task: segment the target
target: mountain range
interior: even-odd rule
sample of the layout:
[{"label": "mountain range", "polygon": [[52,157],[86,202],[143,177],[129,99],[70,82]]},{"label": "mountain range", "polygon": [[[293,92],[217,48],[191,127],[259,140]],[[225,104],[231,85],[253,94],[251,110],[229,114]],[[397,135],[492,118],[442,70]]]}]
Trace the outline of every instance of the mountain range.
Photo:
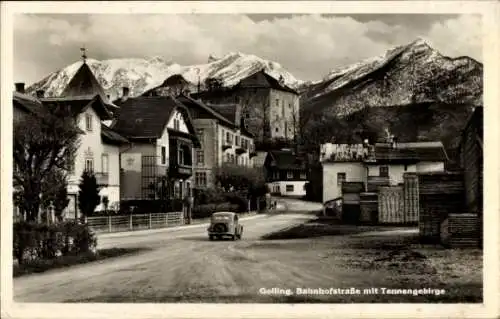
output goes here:
[{"label": "mountain range", "polygon": [[[305,83],[296,78],[278,63],[266,60],[256,56],[236,52],[232,52],[220,58],[210,55],[206,64],[185,66],[157,57],[146,59],[112,59],[100,61],[92,59],[87,59],[87,63],[106,93],[113,100],[121,95],[122,87],[127,86],[131,96],[135,96],[160,85],[171,75],[180,74],[192,85],[192,90],[196,90],[199,82],[203,90],[205,79],[214,78],[220,79],[223,86],[231,86],[236,84],[242,79],[254,73],[263,69],[270,75],[276,78],[283,77],[285,84],[291,87],[296,87]],[[60,94],[83,62],[79,61],[51,74],[27,88],[28,93],[38,90],[44,90],[47,96],[56,96]]]},{"label": "mountain range", "polygon": [[[435,139],[449,140],[450,145],[457,145],[456,137],[473,107],[482,104],[483,90],[483,65],[472,58],[466,57],[451,58],[443,55],[424,40],[420,38],[408,44],[393,48],[378,56],[344,67],[331,70],[323,79],[313,82],[307,82],[296,78],[278,63],[247,54],[233,52],[221,57],[209,56],[206,64],[183,66],[158,57],[147,59],[114,59],[99,61],[90,58],[87,62],[105,91],[113,99],[120,95],[124,85],[130,87],[130,95],[135,96],[160,85],[171,75],[180,74],[192,85],[192,91],[196,91],[200,83],[202,90],[206,78],[218,78],[227,87],[256,72],[262,70],[277,79],[282,77],[286,85],[295,89],[301,94],[301,125],[304,138],[315,143],[330,142],[334,136],[339,141],[353,139],[349,132],[364,130],[383,132],[388,128],[401,137],[400,141]],[[60,94],[82,62],[76,62],[54,73],[27,88],[28,92],[43,89],[49,97]]]}]

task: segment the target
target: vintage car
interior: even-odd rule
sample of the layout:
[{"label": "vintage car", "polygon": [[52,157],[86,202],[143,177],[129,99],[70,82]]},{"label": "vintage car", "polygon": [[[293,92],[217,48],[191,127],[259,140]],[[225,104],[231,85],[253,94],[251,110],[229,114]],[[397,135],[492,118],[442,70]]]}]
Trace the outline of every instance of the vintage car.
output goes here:
[{"label": "vintage car", "polygon": [[243,227],[239,222],[239,219],[237,214],[233,212],[214,212],[211,217],[210,225],[207,230],[208,230],[209,239],[212,240],[217,239],[221,239],[228,236],[231,240],[242,239]]}]

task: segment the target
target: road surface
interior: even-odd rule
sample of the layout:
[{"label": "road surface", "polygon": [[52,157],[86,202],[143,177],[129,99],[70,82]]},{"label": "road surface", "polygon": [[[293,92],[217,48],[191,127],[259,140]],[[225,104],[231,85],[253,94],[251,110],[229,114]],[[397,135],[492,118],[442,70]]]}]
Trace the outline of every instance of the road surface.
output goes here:
[{"label": "road surface", "polygon": [[[44,273],[25,276],[14,279],[14,299],[18,302],[247,302],[270,301],[275,297],[259,294],[259,288],[281,287],[285,283],[292,285],[319,285],[325,280],[325,276],[318,276],[313,269],[307,269],[294,252],[290,251],[281,258],[277,255],[282,249],[276,249],[277,243],[260,240],[262,235],[300,223],[311,218],[311,214],[297,213],[289,214],[261,215],[241,219],[244,226],[243,241],[208,241],[206,230],[207,225],[197,225],[181,228],[149,233],[148,232],[105,235],[99,237],[99,248],[120,247],[143,247],[151,250],[136,255],[119,257]],[[291,200],[284,202],[288,210],[303,210],[319,206]],[[298,249],[307,250],[309,244]]]}]

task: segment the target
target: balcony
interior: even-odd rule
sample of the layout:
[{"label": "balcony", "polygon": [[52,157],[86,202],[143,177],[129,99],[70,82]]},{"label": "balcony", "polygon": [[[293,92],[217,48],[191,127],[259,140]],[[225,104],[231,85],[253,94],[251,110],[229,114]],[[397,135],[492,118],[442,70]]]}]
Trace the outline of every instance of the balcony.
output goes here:
[{"label": "balcony", "polygon": [[170,177],[181,179],[189,178],[193,174],[192,161],[192,153],[193,147],[192,143],[188,140],[183,139],[179,138],[170,138],[170,144],[169,173]]},{"label": "balcony", "polygon": [[224,151],[228,149],[232,148],[232,141],[224,140],[222,143],[222,151]]},{"label": "balcony", "polygon": [[367,185],[367,191],[370,192],[376,192],[380,186],[389,186],[390,184],[390,180],[388,176],[368,176]]},{"label": "balcony", "polygon": [[236,148],[235,153],[238,155],[244,154],[247,150],[244,148],[240,146]]},{"label": "balcony", "polygon": [[96,172],[95,171],[94,175],[96,179],[98,186],[108,186],[109,184],[109,175],[108,173]]}]

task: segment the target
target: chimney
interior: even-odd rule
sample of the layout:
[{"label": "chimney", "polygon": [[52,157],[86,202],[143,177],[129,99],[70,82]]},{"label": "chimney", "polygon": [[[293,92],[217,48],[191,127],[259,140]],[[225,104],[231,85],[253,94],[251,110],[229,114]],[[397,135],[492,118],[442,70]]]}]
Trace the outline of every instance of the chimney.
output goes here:
[{"label": "chimney", "polygon": [[129,87],[123,87],[122,90],[122,98],[121,96],[122,101],[124,101],[128,99],[130,90],[129,91]]},{"label": "chimney", "polygon": [[25,83],[15,83],[16,92],[25,94]]},{"label": "chimney", "polygon": [[44,90],[40,90],[42,89],[36,91],[36,96],[39,100],[40,99],[44,97],[44,92],[45,94]]}]

